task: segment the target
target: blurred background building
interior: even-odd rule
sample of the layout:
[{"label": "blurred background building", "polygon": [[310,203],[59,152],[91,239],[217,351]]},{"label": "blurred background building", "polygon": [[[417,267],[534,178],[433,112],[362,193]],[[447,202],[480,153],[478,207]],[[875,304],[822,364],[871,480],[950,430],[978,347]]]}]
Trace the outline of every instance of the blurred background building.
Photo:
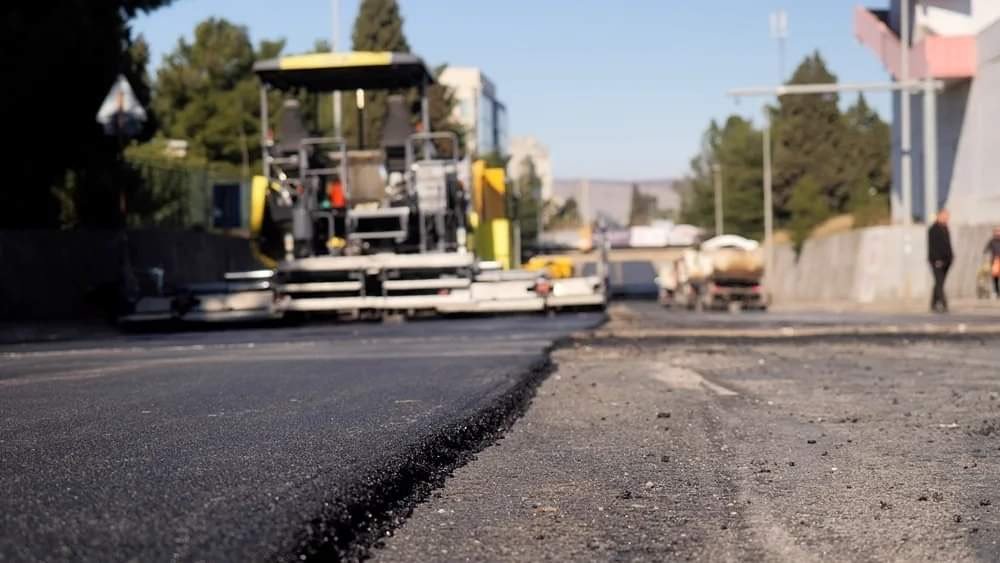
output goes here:
[{"label": "blurred background building", "polygon": [[[934,79],[943,81],[946,87],[936,95],[937,157],[937,204],[951,209],[956,220],[962,223],[1000,222],[1000,158],[996,155],[1000,141],[1000,0],[892,0],[886,9],[858,8],[855,15],[855,34],[862,43],[871,49],[895,79],[901,75],[901,43],[909,43],[909,76],[911,80]],[[901,193],[901,93],[893,95],[893,220],[898,221],[908,213],[916,219],[926,219],[924,146],[925,112],[924,94],[913,94],[911,104],[912,126],[911,130],[913,195],[911,210],[903,209]],[[900,42],[902,1],[908,1],[912,23],[909,42]]]},{"label": "blurred background building", "polygon": [[454,117],[465,129],[465,144],[467,154],[481,157],[490,154],[507,155],[509,150],[507,107],[498,99],[496,86],[479,68],[449,66],[444,69],[439,77],[439,81],[453,90],[455,101]]}]

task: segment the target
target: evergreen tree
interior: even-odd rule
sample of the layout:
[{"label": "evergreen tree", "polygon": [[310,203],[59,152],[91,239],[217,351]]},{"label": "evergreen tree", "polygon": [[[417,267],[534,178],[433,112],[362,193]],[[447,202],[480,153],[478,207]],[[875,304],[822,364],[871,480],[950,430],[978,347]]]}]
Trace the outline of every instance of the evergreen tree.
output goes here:
[{"label": "evergreen tree", "polygon": [[[363,0],[354,24],[352,34],[352,46],[354,51],[365,51],[409,53],[410,47],[403,30],[403,20],[396,0]],[[387,114],[387,99],[391,92],[379,90],[365,91],[364,124],[364,146],[369,149],[376,148],[380,145],[381,130]],[[353,93],[348,93],[344,97],[344,134],[349,143],[356,144],[358,127],[356,103]]]},{"label": "evergreen tree", "polygon": [[410,53],[410,47],[403,30],[403,20],[396,0],[363,0],[359,8],[359,12],[352,31],[352,42],[354,51],[384,51],[402,53]]},{"label": "evergreen tree", "polygon": [[527,255],[526,249],[537,248],[538,244],[540,219],[542,211],[541,191],[542,183],[541,179],[538,175],[533,160],[529,157],[522,162],[517,178],[516,185],[518,202],[516,219],[520,225],[522,256]]},{"label": "evergreen tree", "polygon": [[[167,137],[185,139],[191,144],[191,150],[213,161],[243,165],[259,158],[259,85],[252,71],[255,60],[277,57],[283,47],[283,42],[263,42],[258,50],[254,51],[246,28],[221,19],[211,18],[198,24],[195,29],[193,44],[181,38],[174,51],[168,55],[158,73],[153,105],[161,122],[161,131]],[[281,107],[280,94],[276,93],[270,105],[274,112]]]},{"label": "evergreen tree", "polygon": [[[396,0],[363,0],[352,30],[352,46],[354,51],[367,51],[409,53],[411,49],[403,29],[403,20]],[[463,134],[462,127],[452,120],[452,113],[455,103],[452,92],[441,84],[433,84],[427,91],[431,128],[435,131],[451,131],[456,133],[461,141]],[[382,127],[387,113],[387,97],[394,92],[373,90],[365,92],[364,127],[364,144],[367,149],[379,147]],[[351,145],[357,144],[357,108],[353,93],[343,96],[343,128],[345,137]],[[419,95],[415,90],[408,93],[414,125],[420,122]],[[443,70],[442,66],[434,70],[436,76]]]},{"label": "evergreen tree", "polygon": [[[820,223],[836,213],[852,213],[858,225],[878,223],[888,216],[888,194],[890,187],[890,128],[868,105],[863,96],[845,113],[840,112],[837,95],[782,96],[778,107],[769,108],[774,140],[774,199],[777,225],[789,227],[798,244]],[[714,192],[712,166],[718,164],[722,169],[726,231],[756,238],[762,237],[762,177],[761,132],[744,119],[733,115],[721,128],[713,121],[704,135],[701,153],[692,160],[691,171],[685,183],[681,220],[709,229],[714,223]],[[806,58],[793,75],[791,83],[831,83],[837,81],[819,54],[815,53]]]},{"label": "evergreen tree", "polygon": [[713,121],[704,135],[702,153],[692,161],[692,171],[687,179],[681,214],[682,221],[710,230],[714,227],[715,199],[713,165],[719,165],[723,178],[723,200],[726,232],[757,239],[761,238],[763,232],[761,132],[753,127],[752,123],[738,116],[730,116],[721,128]]},{"label": "evergreen tree", "polygon": [[[832,211],[846,210],[850,187],[850,144],[838,104],[839,98],[836,94],[782,96],[778,107],[773,110],[774,154],[774,199],[778,218],[784,222],[790,219],[789,204],[793,191],[803,177],[809,175],[820,187],[819,196]],[[828,70],[822,57],[816,52],[801,63],[792,76],[791,84],[836,83],[836,77]]]}]

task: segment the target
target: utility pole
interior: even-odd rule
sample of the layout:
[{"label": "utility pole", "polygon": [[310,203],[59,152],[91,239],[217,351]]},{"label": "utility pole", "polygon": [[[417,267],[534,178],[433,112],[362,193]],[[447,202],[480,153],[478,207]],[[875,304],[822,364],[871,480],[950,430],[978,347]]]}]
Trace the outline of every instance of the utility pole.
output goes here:
[{"label": "utility pole", "polygon": [[[925,197],[924,214],[924,221],[929,224],[933,221],[939,209],[938,182],[937,125],[937,93],[930,75],[924,77],[923,103],[924,165],[924,193]],[[928,8],[927,0],[920,0],[920,6],[926,16]]]},{"label": "utility pole", "polygon": [[[332,97],[332,108],[333,130],[334,137],[342,137],[342,109],[341,92],[338,90],[333,92]],[[336,53],[340,45],[340,4],[339,0],[332,0],[333,27],[332,32],[331,51]]]},{"label": "utility pole", "polygon": [[763,189],[764,225],[765,263],[765,299],[771,293],[774,281],[774,250],[773,227],[773,196],[772,167],[771,124],[770,111],[765,103],[763,110],[764,119],[763,128]]},{"label": "utility pole", "polygon": [[714,183],[715,202],[715,228],[716,236],[721,236],[724,232],[724,211],[723,200],[722,171],[721,166],[717,163],[713,163],[712,167]]},{"label": "utility pole", "polygon": [[[900,165],[901,201],[903,209],[903,225],[912,225],[912,153],[911,126],[911,94],[909,90],[900,90],[900,129],[901,133],[900,152]],[[899,82],[906,84],[909,80],[910,36],[910,0],[901,0],[901,27],[900,40],[901,52]]]},{"label": "utility pole", "polygon": [[932,78],[924,79],[923,104],[924,170],[924,185],[925,205],[924,221],[929,224],[933,221],[939,207],[938,192],[937,113],[937,94]]}]

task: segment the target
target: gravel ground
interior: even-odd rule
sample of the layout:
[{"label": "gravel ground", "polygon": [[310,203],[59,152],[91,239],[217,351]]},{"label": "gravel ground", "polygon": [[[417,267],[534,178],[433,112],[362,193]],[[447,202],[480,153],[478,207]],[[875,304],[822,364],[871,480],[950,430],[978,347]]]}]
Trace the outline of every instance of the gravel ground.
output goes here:
[{"label": "gravel ground", "polygon": [[557,371],[541,386],[532,407],[502,441],[460,469],[375,553],[376,561],[696,560],[705,561],[998,561],[1000,551],[1000,339],[990,336],[904,338],[886,336],[864,338],[721,340],[704,339],[584,340],[556,351]]}]

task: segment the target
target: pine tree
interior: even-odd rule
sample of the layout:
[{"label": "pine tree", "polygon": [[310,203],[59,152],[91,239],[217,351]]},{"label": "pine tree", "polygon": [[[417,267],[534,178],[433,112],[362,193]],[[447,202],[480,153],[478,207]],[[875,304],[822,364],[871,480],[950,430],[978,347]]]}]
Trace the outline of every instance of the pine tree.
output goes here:
[{"label": "pine tree", "polygon": [[[363,0],[353,27],[352,46],[355,51],[367,51],[409,53],[411,49],[403,29],[403,21],[397,0]],[[451,131],[463,138],[461,126],[451,119],[455,102],[451,91],[442,85],[434,84],[427,91],[431,128],[435,131]],[[372,90],[365,92],[364,127],[364,146],[369,149],[379,147],[382,127],[387,113],[387,97],[394,92]],[[353,93],[344,96],[343,123],[344,135],[350,144],[357,144],[357,109]],[[416,91],[407,92],[412,110],[414,124],[419,122],[419,98]],[[443,70],[443,66],[434,70],[436,76]]]},{"label": "pine tree", "polygon": [[[820,186],[819,195],[832,211],[844,211],[849,198],[850,184],[850,167],[849,141],[838,104],[839,98],[836,94],[782,96],[778,107],[773,111],[774,151],[774,197],[779,220],[790,220],[789,204],[793,191],[803,177],[808,175]],[[820,54],[816,52],[801,63],[791,78],[791,84],[836,83],[836,77],[828,69]]]},{"label": "pine tree", "polygon": [[516,219],[520,225],[522,256],[527,255],[525,251],[538,246],[540,216],[542,212],[541,190],[542,182],[537,173],[535,164],[529,156],[522,161],[521,168],[518,172],[516,185],[518,200]]},{"label": "pine tree", "polygon": [[[192,44],[181,38],[174,51],[168,54],[158,74],[153,106],[161,122],[161,131],[165,136],[189,140],[193,151],[212,161],[240,165],[246,160],[256,160],[259,154],[258,143],[259,120],[258,83],[251,70],[256,59],[276,57],[283,47],[283,42],[263,42],[258,51],[253,48],[246,28],[222,19],[210,18],[196,25]],[[277,111],[280,107],[280,94],[276,94],[270,109]]]},{"label": "pine tree", "polygon": [[763,232],[761,132],[753,127],[752,123],[738,116],[730,116],[722,127],[713,121],[704,135],[702,153],[692,161],[692,171],[687,180],[681,216],[681,220],[710,230],[714,225],[714,181],[712,167],[715,163],[720,167],[723,177],[725,232],[759,239]]},{"label": "pine tree", "polygon": [[[814,227],[835,213],[852,213],[858,226],[883,221],[888,213],[888,195],[890,184],[890,128],[868,105],[863,96],[846,112],[841,112],[835,94],[783,96],[778,106],[769,109],[774,141],[774,170],[775,210],[778,227],[788,226],[798,242],[811,233]],[[690,175],[686,178],[682,208],[682,220],[707,229],[712,227],[714,216],[713,164],[721,166],[724,179],[724,210],[726,231],[756,238],[762,235],[762,177],[761,132],[744,119],[732,115],[722,127],[712,121],[704,135],[700,154],[692,160]],[[831,83],[837,81],[819,54],[815,52],[804,60],[793,75],[791,83]]]},{"label": "pine tree", "polygon": [[[354,51],[367,51],[409,53],[410,47],[403,30],[403,20],[396,0],[363,0],[354,24],[352,35],[352,46]],[[391,92],[380,90],[365,91],[364,126],[364,147],[370,149],[378,147],[380,143],[381,129],[387,114],[387,100]],[[349,143],[357,144],[358,116],[354,93],[349,93],[344,97],[344,134]]]},{"label": "pine tree", "polygon": [[396,0],[363,0],[360,6],[358,15],[355,21],[352,33],[352,42],[354,51],[385,51],[401,53],[410,53],[410,47],[403,30],[403,20]]}]

